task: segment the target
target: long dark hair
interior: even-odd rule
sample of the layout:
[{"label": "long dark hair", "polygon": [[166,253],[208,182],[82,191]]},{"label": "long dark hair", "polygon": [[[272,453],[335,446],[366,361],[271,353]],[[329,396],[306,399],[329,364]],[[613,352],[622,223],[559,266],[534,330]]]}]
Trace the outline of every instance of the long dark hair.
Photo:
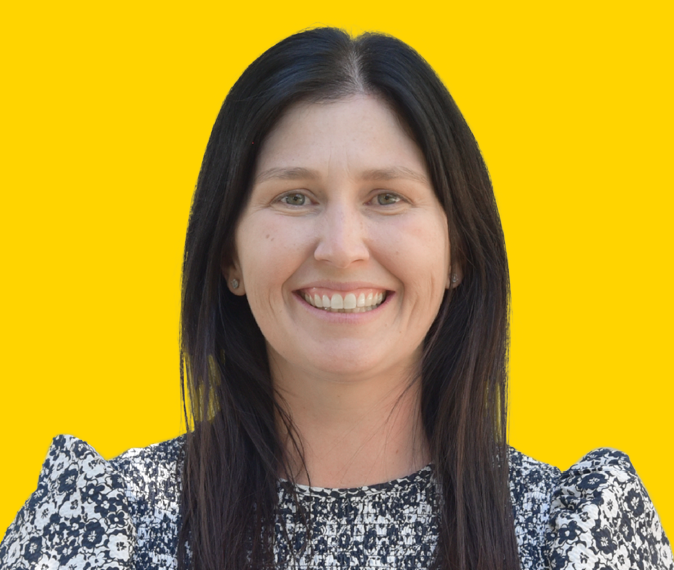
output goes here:
[{"label": "long dark hair", "polygon": [[374,93],[393,108],[424,154],[434,189],[448,217],[453,262],[463,269],[461,286],[446,294],[437,317],[426,338],[422,367],[422,417],[438,484],[440,520],[435,566],[461,570],[514,570],[519,567],[508,484],[506,399],[509,293],[509,278],[503,233],[488,173],[475,139],[449,93],[426,61],[402,41],[382,34],[364,34],[354,39],[334,27],[300,32],[273,46],[248,67],[228,94],[215,123],[200,171],[187,232],[183,270],[181,358],[185,412],[188,423],[182,479],[182,525],[179,540],[179,560],[183,568],[189,562],[195,570],[234,570],[273,567],[273,543],[278,473],[290,473],[275,421],[279,414],[291,426],[275,395],[264,340],[245,298],[230,294],[222,273],[232,253],[234,229],[247,199],[259,146],[287,108],[296,103],[334,100],[361,92]]}]

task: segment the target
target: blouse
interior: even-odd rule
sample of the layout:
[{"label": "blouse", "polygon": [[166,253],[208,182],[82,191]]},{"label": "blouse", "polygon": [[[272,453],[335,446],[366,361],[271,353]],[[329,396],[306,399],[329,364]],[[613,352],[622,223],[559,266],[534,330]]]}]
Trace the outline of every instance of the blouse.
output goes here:
[{"label": "blouse", "polygon": [[[19,512],[0,545],[0,567],[4,570],[171,570],[177,568],[177,548],[180,525],[180,467],[183,455],[183,437],[126,452],[107,462],[88,444],[69,435],[54,438],[39,478],[37,489]],[[607,448],[592,451],[565,472],[510,449],[510,489],[521,570],[674,570],[672,551],[657,514],[627,455]],[[421,569],[429,567],[437,540],[438,525],[435,487],[432,465],[413,474],[387,483],[351,489],[328,489],[295,485],[279,479],[277,487],[279,497],[274,554],[277,568],[328,569]],[[297,500],[310,516],[296,517]]]}]

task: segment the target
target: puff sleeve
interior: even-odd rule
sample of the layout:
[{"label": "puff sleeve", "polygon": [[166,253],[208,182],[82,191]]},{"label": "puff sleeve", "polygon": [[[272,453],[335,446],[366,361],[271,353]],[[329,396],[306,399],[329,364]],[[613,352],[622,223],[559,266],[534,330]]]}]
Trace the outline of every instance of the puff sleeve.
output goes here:
[{"label": "puff sleeve", "polygon": [[39,478],[37,489],[19,512],[0,545],[0,567],[4,570],[89,569],[128,570],[132,568],[136,538],[123,478],[88,444],[71,436],[58,436],[53,440]]},{"label": "puff sleeve", "polygon": [[626,454],[610,449],[599,449],[590,453],[560,476],[557,487],[553,494],[545,550],[548,566],[552,570],[674,570],[671,548],[654,507]]}]

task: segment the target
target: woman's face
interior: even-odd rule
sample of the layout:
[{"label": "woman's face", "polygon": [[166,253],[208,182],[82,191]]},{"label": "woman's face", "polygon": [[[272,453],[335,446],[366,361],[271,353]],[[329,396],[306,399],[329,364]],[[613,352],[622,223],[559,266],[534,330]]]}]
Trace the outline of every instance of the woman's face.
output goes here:
[{"label": "woman's face", "polygon": [[[268,136],[260,149],[250,198],[236,228],[233,265],[223,268],[232,292],[246,295],[253,314],[266,339],[273,372],[284,374],[301,372],[345,379],[406,369],[419,363],[423,340],[438,312],[450,275],[450,246],[446,216],[432,188],[422,153],[401,127],[395,114],[377,98],[363,94],[327,103],[292,106]],[[239,279],[239,288],[231,289],[231,279]]]}]

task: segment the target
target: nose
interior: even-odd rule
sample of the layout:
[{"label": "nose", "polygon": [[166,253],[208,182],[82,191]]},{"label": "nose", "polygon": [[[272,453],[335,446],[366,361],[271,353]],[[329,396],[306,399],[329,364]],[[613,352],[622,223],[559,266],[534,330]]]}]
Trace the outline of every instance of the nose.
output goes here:
[{"label": "nose", "polygon": [[326,262],[338,268],[346,268],[355,262],[369,260],[369,251],[366,241],[366,225],[362,215],[355,207],[342,204],[333,204],[327,208],[318,221],[319,227],[318,231],[319,239],[314,254],[315,260]]}]

